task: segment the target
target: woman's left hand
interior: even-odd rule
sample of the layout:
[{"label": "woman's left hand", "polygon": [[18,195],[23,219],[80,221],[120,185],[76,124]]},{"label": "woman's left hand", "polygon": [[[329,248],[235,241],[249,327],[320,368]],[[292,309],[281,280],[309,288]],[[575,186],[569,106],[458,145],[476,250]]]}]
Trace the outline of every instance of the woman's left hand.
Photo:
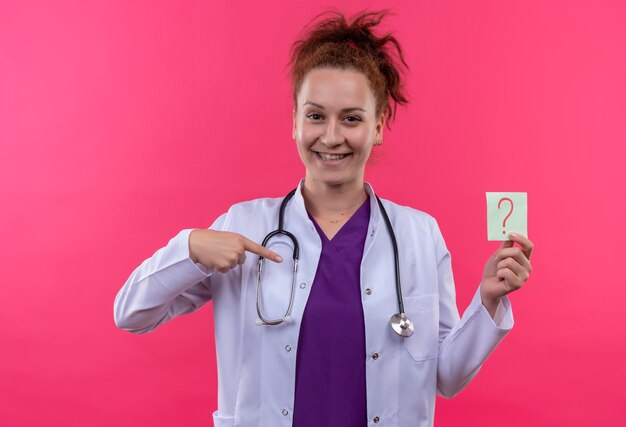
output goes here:
[{"label": "woman's left hand", "polygon": [[[510,233],[509,237],[511,240],[504,241],[498,250],[490,257],[485,266],[483,276],[480,292],[482,301],[493,317],[494,312],[501,297],[520,288],[528,279],[532,270],[530,262],[530,258],[533,248],[533,244],[529,239],[522,235],[517,233]],[[521,247],[513,247],[514,242],[520,243]]]}]

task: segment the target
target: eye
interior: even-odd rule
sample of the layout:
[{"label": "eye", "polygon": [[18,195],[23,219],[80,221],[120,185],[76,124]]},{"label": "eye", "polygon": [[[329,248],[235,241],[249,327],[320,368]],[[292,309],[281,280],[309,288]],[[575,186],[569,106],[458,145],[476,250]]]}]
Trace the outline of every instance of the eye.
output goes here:
[{"label": "eye", "polygon": [[[362,120],[360,117],[351,115],[350,116],[346,116],[346,120],[351,123],[357,122]],[[312,113],[306,116],[306,117],[311,119],[315,121],[318,120],[314,117],[316,116],[321,118],[322,117],[320,114],[316,113]]]}]

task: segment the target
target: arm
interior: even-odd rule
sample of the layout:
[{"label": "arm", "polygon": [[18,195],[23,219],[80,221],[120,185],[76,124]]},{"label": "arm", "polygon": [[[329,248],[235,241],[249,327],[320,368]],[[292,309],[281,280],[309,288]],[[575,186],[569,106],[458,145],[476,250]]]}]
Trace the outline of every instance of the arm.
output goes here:
[{"label": "arm", "polygon": [[496,317],[497,323],[493,319],[481,301],[480,284],[478,287],[470,304],[460,319],[458,314],[455,298],[455,288],[451,264],[451,255],[447,249],[439,228],[434,218],[432,231],[437,261],[437,275],[439,294],[440,327],[439,334],[439,352],[437,368],[437,394],[449,398],[453,397],[461,391],[476,375],[487,358],[513,326],[513,317],[510,302],[506,296],[500,299]]},{"label": "arm", "polygon": [[[199,263],[195,263],[190,257],[189,248],[189,236],[193,229],[184,229],[169,241],[167,245],[142,262],[132,273],[116,296],[114,303],[114,320],[117,327],[123,330],[136,333],[146,333],[177,316],[194,312],[210,300],[212,295],[210,277],[214,271]],[[211,226],[211,229],[222,230],[227,213],[223,213]]]}]

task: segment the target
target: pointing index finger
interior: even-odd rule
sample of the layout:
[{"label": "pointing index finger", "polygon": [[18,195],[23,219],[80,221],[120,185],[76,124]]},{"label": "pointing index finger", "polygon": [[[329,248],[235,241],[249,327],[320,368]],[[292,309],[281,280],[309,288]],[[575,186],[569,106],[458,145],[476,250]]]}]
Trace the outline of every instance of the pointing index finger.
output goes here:
[{"label": "pointing index finger", "polygon": [[278,254],[255,242],[249,239],[244,236],[244,250],[248,251],[269,259],[276,262],[282,262],[282,258]]}]

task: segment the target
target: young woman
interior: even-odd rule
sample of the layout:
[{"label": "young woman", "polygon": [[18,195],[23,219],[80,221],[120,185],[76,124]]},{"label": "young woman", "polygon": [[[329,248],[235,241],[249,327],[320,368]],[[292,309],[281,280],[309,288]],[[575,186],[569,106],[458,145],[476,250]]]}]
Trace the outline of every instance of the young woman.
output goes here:
[{"label": "young woman", "polygon": [[113,310],[118,328],[137,333],[146,333],[175,317],[195,311],[211,299],[213,303],[218,370],[218,410],[213,414],[215,426],[363,426],[374,423],[389,426],[433,426],[435,394],[452,397],[465,387],[478,372],[483,362],[513,326],[512,310],[506,294],[518,289],[529,278],[532,243],[522,235],[511,235],[487,261],[482,280],[462,318],[458,316],[450,255],[435,219],[427,213],[378,198],[363,176],[372,147],[383,144],[383,127],[393,117],[389,100],[406,104],[397,63],[392,60],[390,45],[396,46],[400,60],[404,63],[401,47],[393,36],[376,37],[373,30],[387,12],[360,12],[349,24],[339,12],[315,25],[294,45],[291,72],[294,92],[293,135],[306,175],[286,197],[256,199],[235,204],[207,229],[184,229],[136,269],[116,296]]}]

